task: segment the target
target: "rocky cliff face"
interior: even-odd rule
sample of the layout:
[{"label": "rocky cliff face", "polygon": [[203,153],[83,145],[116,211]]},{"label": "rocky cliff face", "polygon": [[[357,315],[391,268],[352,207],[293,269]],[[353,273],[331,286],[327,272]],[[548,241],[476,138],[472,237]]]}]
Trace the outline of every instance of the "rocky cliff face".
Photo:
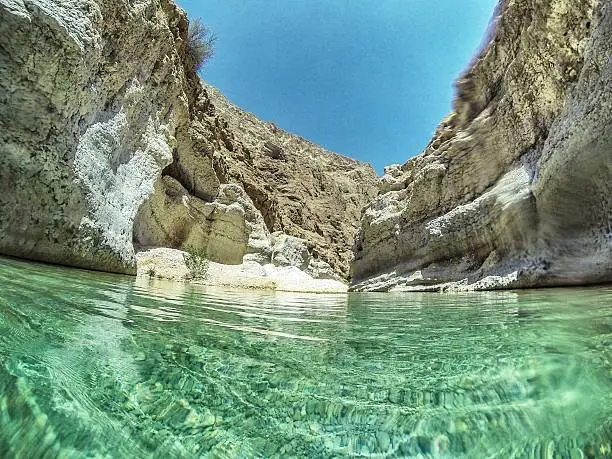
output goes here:
[{"label": "rocky cliff face", "polygon": [[167,1],[143,1],[139,2],[78,0],[51,2],[39,0],[0,0],[0,253],[76,266],[128,273],[136,271],[132,243],[132,226],[138,208],[152,192],[155,181],[163,168],[172,161],[172,152],[176,147],[176,133],[187,120],[187,99],[185,95],[181,48],[187,25],[185,18],[173,4]]},{"label": "rocky cliff face", "polygon": [[[194,91],[188,147],[175,150],[173,162],[165,169],[156,184],[154,194],[140,209],[135,225],[135,241],[138,247],[165,246],[180,248],[204,247],[210,260],[221,263],[240,264],[244,260],[266,263],[275,260],[275,235],[282,233],[300,241],[309,254],[307,262],[299,262],[300,267],[327,276],[333,271],[337,276],[346,278],[352,258],[352,247],[363,208],[376,194],[376,173],[370,166],[327,151],[301,138],[282,131],[272,124],[264,122],[234,106],[211,86],[198,84]],[[329,265],[331,269],[319,269],[321,264]]]},{"label": "rocky cliff face", "polygon": [[454,112],[441,124],[425,152],[402,166],[390,166],[380,184],[380,194],[366,210],[356,247],[356,259],[352,269],[354,290],[477,289],[597,283],[612,280],[612,59],[612,4],[602,0],[509,0],[501,3],[492,41],[458,83]]},{"label": "rocky cliff face", "polygon": [[375,174],[371,168],[327,152],[238,110],[211,88],[203,86],[195,73],[184,64],[188,22],[183,12],[169,0],[67,0],[59,3],[39,0],[0,0],[0,253],[99,270],[136,273],[135,247],[200,247],[213,262],[239,265],[245,260],[262,263],[295,264],[317,276],[347,275],[351,246],[362,208],[375,194]]},{"label": "rocky cliff face", "polygon": [[329,152],[300,137],[288,133],[278,128],[274,124],[264,122],[233,105],[215,88],[207,86],[206,91],[220,124],[233,134],[233,139],[225,142],[228,149],[215,156],[215,169],[224,182],[241,183],[255,205],[262,213],[268,229],[273,232],[280,231],[307,241],[313,253],[343,275],[348,275],[349,265],[352,259],[352,248],[364,207],[377,195],[376,173],[369,165]]}]

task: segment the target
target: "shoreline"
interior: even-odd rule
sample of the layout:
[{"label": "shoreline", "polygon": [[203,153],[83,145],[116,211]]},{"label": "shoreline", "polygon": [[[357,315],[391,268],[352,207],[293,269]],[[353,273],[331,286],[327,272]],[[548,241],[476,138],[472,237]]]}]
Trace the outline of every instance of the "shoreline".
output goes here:
[{"label": "shoreline", "polygon": [[135,275],[114,273],[83,268],[5,255],[0,255],[0,262],[5,261],[19,264],[64,269],[94,275],[99,275],[126,280],[133,281],[141,285],[143,281],[171,283],[178,286],[195,286],[216,291],[222,291],[277,294],[289,295],[296,294],[337,295],[377,295],[394,296],[399,295],[408,296],[412,294],[445,295],[454,295],[493,293],[524,293],[548,291],[553,292],[567,290],[587,290],[612,288],[612,283],[583,284],[530,287],[518,287],[503,289],[473,290],[467,289],[447,289],[443,291],[429,287],[421,290],[363,291],[353,291],[349,289],[343,292],[301,291],[283,290],[277,289],[249,288],[216,284],[207,284],[195,281],[174,279],[167,279],[158,277],[152,278],[145,275]]}]

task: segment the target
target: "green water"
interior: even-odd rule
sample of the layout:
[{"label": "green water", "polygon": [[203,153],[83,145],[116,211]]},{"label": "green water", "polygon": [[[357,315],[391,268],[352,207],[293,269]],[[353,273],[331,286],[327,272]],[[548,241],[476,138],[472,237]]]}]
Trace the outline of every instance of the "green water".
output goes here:
[{"label": "green water", "polygon": [[163,283],[0,259],[0,457],[36,458],[136,457],[209,457],[232,458],[263,457],[569,457],[611,457],[612,421],[612,288],[446,295],[426,294],[382,294],[342,296],[284,295],[212,291],[177,284]]}]

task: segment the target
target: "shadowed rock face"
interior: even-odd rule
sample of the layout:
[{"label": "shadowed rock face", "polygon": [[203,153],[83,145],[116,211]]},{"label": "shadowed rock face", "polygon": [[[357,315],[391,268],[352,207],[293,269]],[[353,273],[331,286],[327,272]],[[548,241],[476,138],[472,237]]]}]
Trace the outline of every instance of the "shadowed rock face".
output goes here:
[{"label": "shadowed rock face", "polygon": [[211,260],[228,264],[241,264],[244,257],[261,263],[272,262],[274,246],[272,233],[280,231],[302,239],[290,244],[307,246],[316,271],[328,275],[326,260],[339,275],[347,276],[351,247],[363,207],[375,194],[375,173],[370,167],[325,151],[310,143],[273,128],[232,106],[215,90],[203,86],[197,75],[184,64],[187,16],[169,0],[88,0],[53,2],[38,0],[0,0],[0,253],[99,270],[136,273],[134,245],[202,249]]},{"label": "shadowed rock face", "polygon": [[456,109],[440,126],[424,153],[401,166],[390,166],[380,183],[380,194],[369,206],[362,221],[352,272],[355,290],[479,289],[582,284],[612,281],[612,61],[612,9],[609,2],[593,0],[518,0],[501,3],[492,41],[457,85]]}]

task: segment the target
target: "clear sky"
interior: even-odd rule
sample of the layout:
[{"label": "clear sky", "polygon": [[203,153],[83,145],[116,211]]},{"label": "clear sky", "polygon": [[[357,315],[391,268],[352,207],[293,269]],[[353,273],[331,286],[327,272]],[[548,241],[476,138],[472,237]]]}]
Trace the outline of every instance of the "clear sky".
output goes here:
[{"label": "clear sky", "polygon": [[466,67],[479,48],[497,0],[177,0],[192,18],[198,17],[217,33],[216,55],[202,71],[203,78],[221,90],[232,102],[262,119],[338,153],[371,163],[380,174],[385,165],[403,162],[422,151],[429,141],[439,122],[450,111],[455,79]]}]

